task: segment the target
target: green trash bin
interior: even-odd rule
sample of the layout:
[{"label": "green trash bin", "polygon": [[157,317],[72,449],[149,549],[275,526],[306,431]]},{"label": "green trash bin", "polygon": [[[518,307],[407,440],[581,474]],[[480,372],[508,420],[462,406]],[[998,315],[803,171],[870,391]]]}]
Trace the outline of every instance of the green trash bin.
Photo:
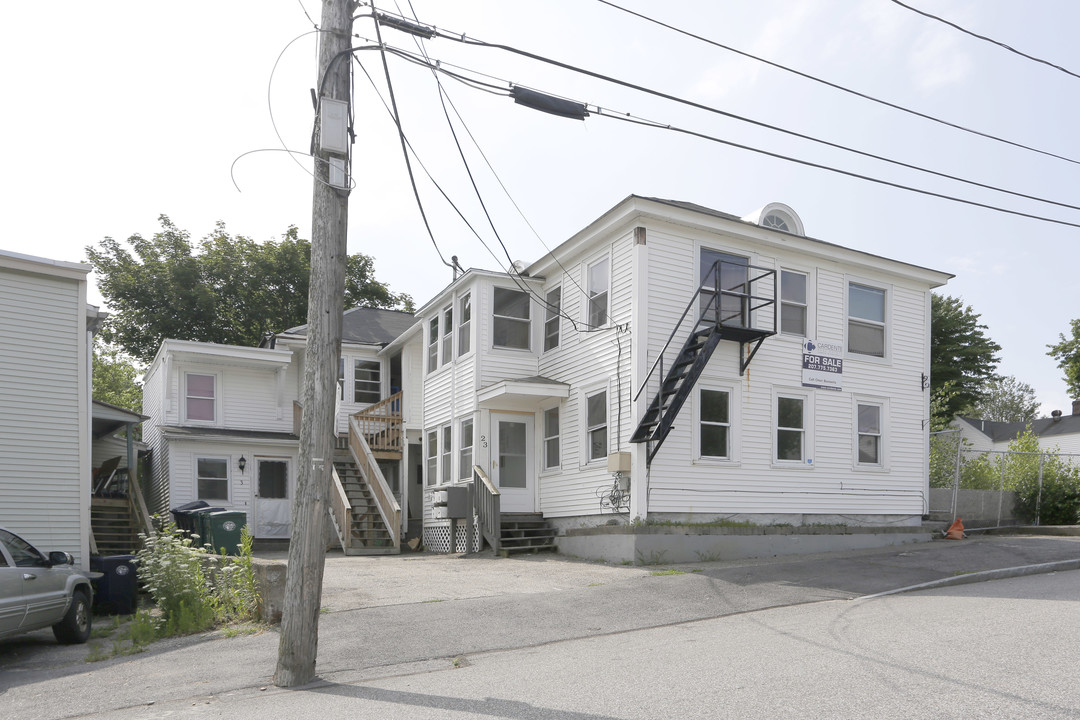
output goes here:
[{"label": "green trash bin", "polygon": [[209,541],[209,526],[207,520],[208,515],[214,512],[225,511],[227,508],[215,506],[209,506],[192,510],[190,515],[191,533],[198,536],[194,541],[195,546],[202,546]]},{"label": "green trash bin", "polygon": [[227,511],[223,511],[203,513],[199,516],[206,527],[206,540],[211,546],[213,553],[221,553],[224,547],[224,555],[239,556],[241,543],[241,532],[247,521],[246,513],[242,511]]}]

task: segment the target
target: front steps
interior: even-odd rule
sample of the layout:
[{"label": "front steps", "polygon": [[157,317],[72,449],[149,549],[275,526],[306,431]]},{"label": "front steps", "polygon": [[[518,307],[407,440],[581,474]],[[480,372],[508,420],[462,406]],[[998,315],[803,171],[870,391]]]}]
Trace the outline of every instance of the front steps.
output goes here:
[{"label": "front steps", "polygon": [[500,518],[501,524],[499,555],[503,557],[517,553],[547,551],[555,550],[555,538],[558,532],[539,514],[519,514],[503,513]]},{"label": "front steps", "polygon": [[350,539],[349,547],[345,548],[345,555],[362,555],[395,554],[399,551],[393,545],[393,540],[379,512],[370,490],[353,462],[337,459],[334,464],[351,507],[350,525],[345,531]]},{"label": "front steps", "polygon": [[142,545],[138,536],[139,528],[133,516],[130,501],[126,498],[113,498],[91,497],[91,526],[97,548],[97,555],[106,556],[135,554]]}]

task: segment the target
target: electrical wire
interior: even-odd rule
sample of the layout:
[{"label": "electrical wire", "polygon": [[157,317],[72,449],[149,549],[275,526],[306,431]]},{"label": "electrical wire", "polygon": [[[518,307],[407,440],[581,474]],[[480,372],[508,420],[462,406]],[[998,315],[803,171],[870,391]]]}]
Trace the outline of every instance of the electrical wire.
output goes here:
[{"label": "electrical wire", "polygon": [[[272,127],[278,140],[281,145],[281,149],[290,153],[297,152],[288,148],[277,125],[274,115],[271,98],[272,82],[280,61],[287,50],[298,40],[309,35],[324,32],[320,30],[308,31],[294,38],[283,47],[275,61],[268,79],[267,90],[267,98],[268,112]],[[314,173],[306,167],[292,155],[290,155],[294,162],[302,169],[314,178]]]},{"label": "electrical wire", "polygon": [[[895,4],[910,11],[951,27],[965,34],[997,46],[1034,62],[1042,64],[1074,77],[1080,78],[1079,74],[1054,63],[1031,55],[1018,50],[1007,44],[989,37],[976,33],[946,19],[906,4],[897,0],[890,0]],[[603,2],[606,0],[598,0]]]},{"label": "electrical wire", "polygon": [[[680,133],[799,164],[916,193],[1031,219],[1080,228],[1080,224],[1034,214],[1021,212],[945,194],[922,189],[827,165],[799,159],[790,156],[719,138],[715,136],[660,122],[642,119],[627,113],[616,113],[597,106],[586,105],[595,108],[592,112],[596,115]],[[871,157],[902,166],[906,168],[980,188],[1069,209],[1080,210],[1079,206],[1007,189],[901,162],[870,155]],[[610,77],[611,82],[633,88],[639,87]],[[608,77],[582,69],[585,74],[594,75],[604,80]],[[442,73],[438,64],[423,63]],[[678,101],[709,109],[692,102],[674,98]],[[837,146],[858,154],[867,154],[859,151]],[[656,91],[642,89],[654,95]],[[727,114],[722,111],[710,109],[721,114]],[[558,61],[548,61],[563,66]],[[414,57],[415,62],[424,62]]]},{"label": "electrical wire", "polygon": [[[249,155],[262,152],[285,152],[294,155],[301,155],[307,157],[311,157],[317,162],[329,164],[327,160],[317,156],[311,156],[307,153],[286,148],[259,148],[242,153],[235,158],[230,166],[230,178],[238,192],[242,192],[235,178],[234,170],[235,166],[240,160]],[[322,184],[335,189],[341,189],[331,185],[301,165],[302,168],[312,176],[315,181]],[[353,180],[353,188],[356,184]]]},{"label": "electrical wire", "polygon": [[[752,54],[724,44],[618,5],[610,0],[597,0],[599,3],[686,36],[812,81],[866,100],[933,122],[994,141],[1076,164],[1080,164],[1080,160],[1075,159],[980,131],[897,104],[838,84],[810,74]],[[927,14],[904,5],[896,0],[891,0],[920,14]]]},{"label": "electrical wire", "polygon": [[304,14],[312,25],[315,31],[319,31],[319,27],[311,17],[303,3],[303,0],[297,0],[300,5],[302,10]]}]

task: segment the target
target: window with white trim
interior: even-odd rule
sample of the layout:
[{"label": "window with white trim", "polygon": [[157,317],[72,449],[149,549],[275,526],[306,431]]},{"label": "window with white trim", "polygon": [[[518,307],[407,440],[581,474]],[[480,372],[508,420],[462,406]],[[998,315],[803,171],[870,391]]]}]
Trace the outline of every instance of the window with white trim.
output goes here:
[{"label": "window with white trim", "polygon": [[197,489],[198,499],[205,500],[229,501],[229,460],[225,458],[199,457],[196,461]]},{"label": "window with white trim", "polygon": [[436,484],[438,463],[438,430],[429,430],[426,435],[427,439],[426,466],[427,484],[432,485]]},{"label": "window with white trim", "polygon": [[381,393],[380,362],[376,360],[370,360],[354,359],[353,374],[354,391],[353,396],[353,403],[370,404],[379,402]]},{"label": "window with white trim", "polygon": [[885,357],[886,339],[886,293],[884,289],[867,286],[853,282],[848,283],[848,330],[847,349],[849,353],[866,355],[876,357]]},{"label": "window with white trim", "polygon": [[558,407],[553,407],[543,411],[543,466],[544,470],[557,469],[560,465],[560,416]]},{"label": "window with white trim", "polygon": [[205,422],[214,422],[216,418],[216,376],[211,374],[188,373],[185,378],[186,412],[186,419],[190,421]]},{"label": "window with white trim", "polygon": [[338,375],[339,395],[340,400],[344,401],[345,393],[345,377],[346,357],[339,357],[339,371]]},{"label": "window with white trim", "polygon": [[543,348],[545,352],[558,347],[560,342],[561,298],[561,287],[557,287],[548,292],[545,299],[546,304],[544,330],[544,343]]},{"label": "window with white trim", "polygon": [[442,364],[447,364],[451,362],[453,358],[453,339],[454,335],[453,310],[453,306],[447,306],[443,311],[442,361]]},{"label": "window with white trim", "polygon": [[700,403],[699,418],[699,449],[702,458],[730,459],[730,391],[701,388],[699,396]]},{"label": "window with white trim", "polygon": [[458,347],[457,356],[459,357],[469,352],[471,347],[471,294],[467,293],[461,297],[459,301],[458,326]]},{"label": "window with white trim", "polygon": [[587,271],[588,310],[587,324],[591,327],[602,327],[608,322],[609,312],[610,266],[610,258],[606,257],[589,265]]},{"label": "window with white trim", "polygon": [[608,453],[608,417],[607,390],[603,390],[586,396],[586,421],[587,463],[606,458]]},{"label": "window with white trim", "polygon": [[775,459],[779,462],[802,462],[805,458],[806,421],[806,398],[779,395],[776,399],[776,424]]},{"label": "window with white trim", "polygon": [[428,337],[428,346],[427,369],[430,374],[438,369],[438,363],[439,357],[438,353],[439,333],[439,317],[437,315],[429,320]]},{"label": "window with white trim", "polygon": [[857,463],[861,465],[871,465],[878,466],[882,465],[882,422],[883,414],[881,404],[860,402],[857,405]]},{"label": "window with white trim", "polygon": [[465,480],[471,479],[473,474],[473,448],[474,440],[473,419],[470,418],[460,421],[460,437],[459,464],[459,471],[458,475],[460,479]]},{"label": "window with white trim", "polygon": [[451,458],[452,452],[452,426],[448,424],[442,427],[441,432],[441,470],[440,474],[441,482],[445,484],[451,482],[452,468]]},{"label": "window with white trim", "polygon": [[495,287],[493,301],[493,346],[499,348],[530,349],[530,302],[529,295],[522,291],[507,288]]},{"label": "window with white trim", "polygon": [[781,300],[780,327],[781,333],[795,335],[802,337],[807,337],[807,320],[808,276],[804,273],[787,270],[781,270]]}]

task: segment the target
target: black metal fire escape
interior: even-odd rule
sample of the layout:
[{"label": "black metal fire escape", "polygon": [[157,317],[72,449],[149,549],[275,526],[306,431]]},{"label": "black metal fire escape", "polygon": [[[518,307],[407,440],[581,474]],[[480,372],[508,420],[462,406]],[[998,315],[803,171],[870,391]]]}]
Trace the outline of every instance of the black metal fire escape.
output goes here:
[{"label": "black metal fire escape", "polygon": [[[654,376],[662,378],[662,382],[630,440],[634,443],[648,443],[647,460],[649,464],[672,429],[676,418],[714,351],[722,339],[740,343],[739,364],[740,376],[744,373],[766,337],[776,334],[776,270],[716,260],[709,270],[679,320],[634,398],[640,396]],[[670,363],[665,374],[664,357],[688,317],[693,319],[695,311],[697,318],[679,352]],[[769,294],[763,295],[756,290],[764,284],[769,286]],[[769,328],[761,328],[758,324],[768,324]]]}]

